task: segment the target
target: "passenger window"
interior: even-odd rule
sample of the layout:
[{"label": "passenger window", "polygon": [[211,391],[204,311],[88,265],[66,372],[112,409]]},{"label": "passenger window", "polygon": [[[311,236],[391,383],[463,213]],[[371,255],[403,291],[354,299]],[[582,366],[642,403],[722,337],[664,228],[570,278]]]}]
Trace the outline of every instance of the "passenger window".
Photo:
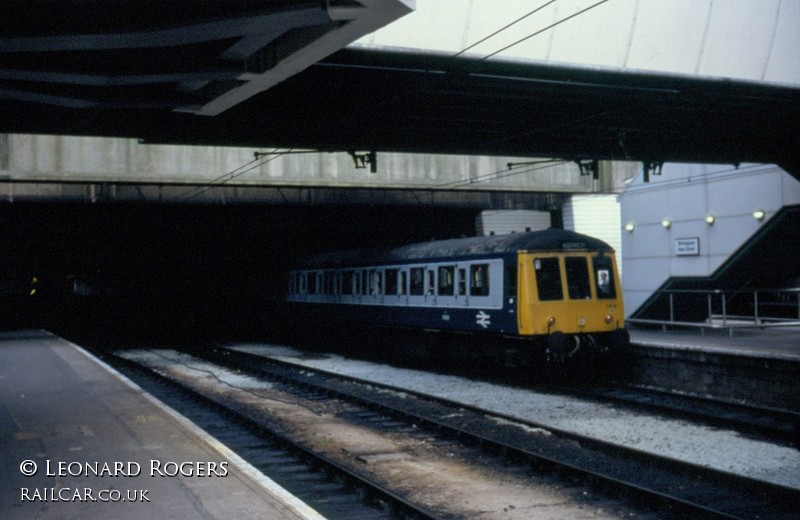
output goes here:
[{"label": "passenger window", "polygon": [[408,292],[408,271],[400,271],[400,280],[399,295],[406,295]]},{"label": "passenger window", "polygon": [[569,298],[574,300],[579,299],[591,299],[589,276],[588,273],[588,265],[585,257],[565,257],[565,265]]},{"label": "passenger window", "polygon": [[309,273],[307,281],[308,281],[307,293],[312,295],[317,293],[317,282],[316,284],[317,278],[316,273]]},{"label": "passenger window", "polygon": [[375,294],[375,271],[371,269],[368,271],[364,271],[364,295]]},{"label": "passenger window", "polygon": [[466,269],[462,268],[458,268],[458,293],[456,293],[460,296],[464,296],[467,294],[466,287]]},{"label": "passenger window", "polygon": [[435,271],[431,270],[427,270],[427,282],[426,295],[430,296],[434,295],[435,283]]},{"label": "passenger window", "polygon": [[470,294],[473,296],[485,296],[489,295],[489,264],[475,264],[470,267]]},{"label": "passenger window", "polygon": [[381,271],[371,270],[370,269],[368,278],[369,282],[369,295],[377,295],[382,294],[382,288],[381,283],[382,275]]},{"label": "passenger window", "polygon": [[611,258],[602,255],[594,258],[593,260],[596,288],[598,298],[607,299],[611,299],[616,298],[616,293],[613,276],[612,263]]},{"label": "passenger window", "polygon": [[398,269],[387,269],[385,272],[385,294],[390,295],[395,295],[399,292],[397,290],[398,276]]},{"label": "passenger window", "polygon": [[537,288],[540,301],[551,301],[563,299],[563,293],[560,275],[560,270],[558,258],[552,257],[550,258],[538,258],[534,260],[534,266],[536,274]]},{"label": "passenger window", "polygon": [[412,268],[410,271],[410,295],[424,295],[424,268]]},{"label": "passenger window", "polygon": [[353,295],[353,271],[345,271],[342,273],[341,286],[341,294],[346,295]]},{"label": "passenger window", "polygon": [[454,266],[441,266],[438,270],[438,295],[447,296],[454,296],[454,273],[455,269]]}]

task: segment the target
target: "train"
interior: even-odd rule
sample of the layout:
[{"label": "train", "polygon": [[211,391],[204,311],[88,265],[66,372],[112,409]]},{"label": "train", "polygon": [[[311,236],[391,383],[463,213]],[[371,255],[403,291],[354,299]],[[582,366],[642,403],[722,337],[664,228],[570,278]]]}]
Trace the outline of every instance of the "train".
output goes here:
[{"label": "train", "polygon": [[571,231],[554,228],[533,232],[433,241],[380,249],[352,250],[316,254],[300,259],[288,275],[287,306],[301,328],[350,329],[355,326],[386,331],[418,331],[469,334],[477,338],[504,338],[524,341],[502,343],[502,350],[527,358],[540,355],[553,362],[564,362],[583,353],[596,353],[626,348],[630,342],[625,323],[620,280],[613,248],[601,240]]}]

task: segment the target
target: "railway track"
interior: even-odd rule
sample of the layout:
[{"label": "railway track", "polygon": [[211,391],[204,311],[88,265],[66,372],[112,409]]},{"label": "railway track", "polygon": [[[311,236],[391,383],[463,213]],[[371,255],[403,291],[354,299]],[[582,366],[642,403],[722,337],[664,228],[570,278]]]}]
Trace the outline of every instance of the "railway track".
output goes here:
[{"label": "railway track", "polygon": [[489,416],[486,411],[396,388],[387,387],[299,367],[254,355],[220,348],[203,353],[209,361],[235,367],[261,378],[280,381],[322,399],[338,399],[356,402],[370,410],[361,416],[360,420],[396,428],[422,427],[440,436],[458,441],[492,456],[502,456],[505,461],[563,477],[570,481],[577,479],[589,487],[632,498],[637,502],[654,505],[660,513],[667,512],[677,517],[706,518],[795,518],[800,506],[800,494],[798,490],[606,443],[590,438],[528,422],[521,425],[518,419],[500,416]]},{"label": "railway track", "polygon": [[743,434],[800,447],[800,413],[789,410],[760,406],[686,394],[679,394],[665,390],[629,385],[621,383],[607,386],[585,386],[580,388],[557,386],[549,387],[556,391],[568,393],[575,396],[605,402],[620,403],[629,407],[654,413],[687,419],[699,420],[713,426],[731,428]]},{"label": "railway track", "polygon": [[266,428],[258,421],[169,378],[160,375],[136,363],[117,356],[104,356],[105,360],[153,395],[197,424],[259,470],[329,519],[355,520],[359,519],[416,520],[436,520],[444,518],[425,507],[410,502],[332,460],[311,451],[294,441]]}]

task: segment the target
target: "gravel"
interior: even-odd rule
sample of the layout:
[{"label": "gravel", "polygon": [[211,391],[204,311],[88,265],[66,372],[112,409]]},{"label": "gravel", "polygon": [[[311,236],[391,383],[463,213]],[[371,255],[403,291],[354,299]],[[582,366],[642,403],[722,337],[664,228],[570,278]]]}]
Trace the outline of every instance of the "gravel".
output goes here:
[{"label": "gravel", "polygon": [[694,424],[683,420],[657,417],[615,408],[612,404],[601,404],[572,397],[551,395],[525,389],[472,380],[461,377],[393,367],[371,362],[348,359],[332,353],[312,356],[285,346],[262,344],[235,344],[228,348],[252,354],[270,357],[308,367],[433,395],[552,428],[569,431],[605,441],[765,481],[800,489],[800,450],[742,437],[735,431]]}]

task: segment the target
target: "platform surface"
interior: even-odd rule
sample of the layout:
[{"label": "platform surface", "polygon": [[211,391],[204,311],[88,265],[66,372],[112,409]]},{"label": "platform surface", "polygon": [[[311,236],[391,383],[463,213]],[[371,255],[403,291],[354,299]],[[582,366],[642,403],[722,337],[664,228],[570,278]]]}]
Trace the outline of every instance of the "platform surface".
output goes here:
[{"label": "platform surface", "polygon": [[704,336],[698,331],[685,331],[671,330],[665,331],[630,328],[631,342],[640,346],[711,352],[757,358],[800,360],[800,328],[752,329],[737,330],[732,338],[720,331],[707,332]]},{"label": "platform surface", "polygon": [[75,345],[44,331],[0,333],[0,518],[7,520],[28,519],[225,519],[247,520],[252,519],[289,520],[322,518],[317,513],[256,470],[202,430]]}]

